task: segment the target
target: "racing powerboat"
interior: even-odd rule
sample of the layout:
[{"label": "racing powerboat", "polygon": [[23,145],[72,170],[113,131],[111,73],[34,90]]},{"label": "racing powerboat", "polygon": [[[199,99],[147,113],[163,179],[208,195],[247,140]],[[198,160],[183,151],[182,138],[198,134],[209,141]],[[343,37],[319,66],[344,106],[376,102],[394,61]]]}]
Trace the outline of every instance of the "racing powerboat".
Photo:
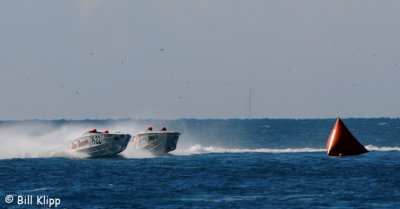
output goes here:
[{"label": "racing powerboat", "polygon": [[147,131],[142,132],[133,137],[132,141],[134,149],[139,150],[145,150],[155,155],[162,155],[172,151],[176,149],[178,140],[181,133],[177,132],[167,131],[166,127],[162,127],[161,131],[153,131],[153,129],[150,125],[147,130]]},{"label": "racing powerboat", "polygon": [[69,142],[68,149],[69,152],[74,154],[81,155],[92,158],[103,157],[111,157],[116,155],[120,153],[125,150],[131,138],[131,135],[124,133],[116,132],[118,133],[111,133],[107,130],[103,132],[99,132],[95,129],[92,130],[85,133],[80,137],[76,139]]}]

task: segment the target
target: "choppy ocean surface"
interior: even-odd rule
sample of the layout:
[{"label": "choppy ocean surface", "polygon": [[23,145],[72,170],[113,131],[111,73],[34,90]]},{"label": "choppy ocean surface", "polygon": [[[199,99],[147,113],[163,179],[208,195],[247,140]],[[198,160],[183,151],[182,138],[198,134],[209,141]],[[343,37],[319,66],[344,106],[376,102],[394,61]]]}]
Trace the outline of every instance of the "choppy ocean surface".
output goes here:
[{"label": "choppy ocean surface", "polygon": [[[335,119],[291,120],[267,119],[243,120],[128,120],[42,121],[0,121],[0,208],[56,208],[52,201],[59,200],[58,208],[400,208],[400,119],[376,118],[378,119],[344,119],[343,121],[360,142],[365,145],[371,152],[359,156],[343,157],[328,157],[325,151],[326,143]],[[75,138],[92,128],[129,132],[134,135],[150,124],[157,128],[165,125],[171,130],[176,130],[182,132],[177,149],[168,156],[156,157],[144,152],[136,152],[129,146],[120,156],[109,159],[83,159],[70,157],[66,151],[68,140]],[[28,199],[32,196],[32,204]],[[19,199],[24,203],[18,204]]]}]

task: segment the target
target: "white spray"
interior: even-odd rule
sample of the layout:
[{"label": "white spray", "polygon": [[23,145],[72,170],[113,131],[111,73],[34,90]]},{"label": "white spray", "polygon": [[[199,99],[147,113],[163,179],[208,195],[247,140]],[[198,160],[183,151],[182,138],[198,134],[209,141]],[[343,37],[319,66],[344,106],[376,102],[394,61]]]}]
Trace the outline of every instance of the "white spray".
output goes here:
[{"label": "white spray", "polygon": [[103,125],[75,123],[68,123],[64,125],[55,125],[50,122],[19,122],[14,123],[0,126],[0,159],[21,158],[62,157],[72,157],[67,151],[67,146],[69,141],[78,137],[92,128],[96,128],[101,131],[106,129],[112,132],[126,132],[134,135],[136,125],[127,123],[111,123]]}]

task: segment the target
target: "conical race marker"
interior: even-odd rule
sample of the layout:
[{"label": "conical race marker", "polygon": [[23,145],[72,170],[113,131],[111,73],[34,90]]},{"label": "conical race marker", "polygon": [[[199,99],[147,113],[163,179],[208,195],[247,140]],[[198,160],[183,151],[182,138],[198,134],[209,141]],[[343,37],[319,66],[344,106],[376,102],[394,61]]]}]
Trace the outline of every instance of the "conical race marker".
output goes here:
[{"label": "conical race marker", "polygon": [[340,118],[338,118],[332,130],[327,142],[327,154],[331,156],[336,156],[357,155],[362,154],[368,152],[365,148],[351,133],[344,124]]}]

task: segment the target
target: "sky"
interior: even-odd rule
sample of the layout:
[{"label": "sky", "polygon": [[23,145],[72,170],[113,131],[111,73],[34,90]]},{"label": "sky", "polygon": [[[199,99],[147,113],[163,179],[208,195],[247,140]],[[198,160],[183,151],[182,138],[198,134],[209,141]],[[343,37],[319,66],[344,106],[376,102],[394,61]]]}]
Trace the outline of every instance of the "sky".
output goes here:
[{"label": "sky", "polygon": [[305,0],[301,1],[283,0],[254,0],[250,1],[234,0],[168,0],[140,1],[122,0],[112,1],[100,0],[22,1],[6,0],[0,3],[0,120],[53,119],[105,119],[132,118],[136,119],[221,118],[324,118],[347,117],[400,117],[400,1],[342,0]]}]

